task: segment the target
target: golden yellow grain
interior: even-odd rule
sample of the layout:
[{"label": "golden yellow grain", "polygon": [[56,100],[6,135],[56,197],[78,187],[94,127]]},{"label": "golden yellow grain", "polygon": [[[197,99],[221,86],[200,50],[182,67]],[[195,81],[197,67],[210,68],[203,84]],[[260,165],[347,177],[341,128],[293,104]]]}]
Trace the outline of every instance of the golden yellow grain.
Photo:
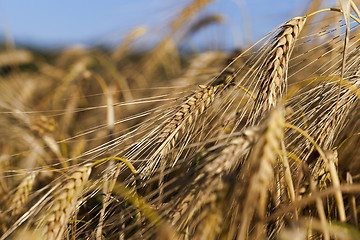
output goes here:
[{"label": "golden yellow grain", "polygon": [[22,210],[28,199],[28,197],[33,187],[34,182],[36,175],[35,173],[32,173],[24,179],[19,185],[10,202],[9,207],[11,212],[11,216],[19,214]]},{"label": "golden yellow grain", "polygon": [[87,164],[83,166],[76,169],[74,173],[68,178],[60,190],[59,190],[51,203],[51,207],[46,212],[44,223],[44,235],[45,239],[52,240],[58,240],[62,239],[63,234],[66,229],[68,222],[75,210],[77,201],[80,194],[83,188],[87,181],[91,171],[92,164]]},{"label": "golden yellow grain", "polygon": [[283,25],[280,32],[273,40],[272,50],[270,51],[269,56],[265,64],[265,70],[258,81],[260,82],[259,91],[255,101],[252,118],[254,119],[254,123],[257,123],[266,113],[268,111],[274,108],[278,102],[282,99],[284,93],[287,87],[287,73],[289,60],[297,38],[299,35],[306,21],[306,17],[297,17],[292,19]]}]

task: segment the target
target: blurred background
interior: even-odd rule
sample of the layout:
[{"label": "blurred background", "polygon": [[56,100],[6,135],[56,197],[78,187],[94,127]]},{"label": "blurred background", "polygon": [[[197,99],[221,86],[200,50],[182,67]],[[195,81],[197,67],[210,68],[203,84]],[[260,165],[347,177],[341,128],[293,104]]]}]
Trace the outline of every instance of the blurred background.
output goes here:
[{"label": "blurred background", "polygon": [[[85,0],[72,1],[68,0],[59,1],[37,0],[32,1],[18,0],[0,0],[0,20],[1,26],[0,42],[12,45],[46,49],[62,48],[66,46],[75,46],[88,47],[99,46],[113,48],[123,41],[126,36],[137,27],[138,29],[137,35],[141,35],[133,46],[135,48],[146,48],[152,46],[170,32],[171,22],[185,6],[192,2],[191,0],[137,0],[133,1],[121,0],[109,0],[105,1]],[[243,48],[258,40],[273,29],[292,17],[303,14],[315,1],[326,6],[335,5],[335,0],[329,1],[295,0],[219,0],[206,5],[199,13],[194,15],[188,25],[195,29],[185,30],[181,33],[177,32],[177,38],[182,40],[180,47],[196,50],[213,49],[221,50]],[[206,26],[197,31],[196,27],[197,22]]]}]

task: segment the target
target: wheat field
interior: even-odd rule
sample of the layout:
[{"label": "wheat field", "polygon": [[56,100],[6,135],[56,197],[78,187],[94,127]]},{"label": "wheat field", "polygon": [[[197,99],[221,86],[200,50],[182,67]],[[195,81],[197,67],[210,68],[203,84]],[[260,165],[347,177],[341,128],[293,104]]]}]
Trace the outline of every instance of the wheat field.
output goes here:
[{"label": "wheat field", "polygon": [[183,54],[179,48],[178,33],[190,35],[209,25],[221,22],[223,18],[219,15],[207,15],[196,21],[189,21],[202,9],[215,1],[193,0],[169,23],[169,33],[152,48],[138,52],[131,48],[132,44],[146,33],[146,29],[139,27],[128,33],[122,42],[113,50],[71,48],[56,52],[41,52],[3,46],[0,53],[0,149],[0,239],[157,239],[161,240],[174,239],[360,239],[360,229],[358,217],[360,185],[360,109],[360,59],[357,55],[360,50],[360,13],[354,1],[340,0],[337,5],[320,8],[322,1],[313,0],[302,16],[294,16],[248,48],[229,51],[212,50]]}]

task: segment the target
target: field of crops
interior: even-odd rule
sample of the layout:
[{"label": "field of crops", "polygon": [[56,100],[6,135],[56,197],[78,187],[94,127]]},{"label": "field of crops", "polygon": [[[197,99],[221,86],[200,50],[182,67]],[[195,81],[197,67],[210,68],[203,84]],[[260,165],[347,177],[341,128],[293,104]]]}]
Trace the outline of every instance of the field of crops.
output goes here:
[{"label": "field of crops", "polygon": [[127,34],[117,48],[111,50],[71,48],[55,52],[42,52],[3,46],[0,55],[0,239],[161,239],[326,239],[360,239],[360,231],[358,218],[360,185],[360,59],[357,55],[360,50],[360,12],[353,1],[341,0],[336,7],[319,8],[321,1],[313,0],[304,16],[294,16],[250,47],[231,51],[209,50],[184,54],[179,48],[180,40],[175,37],[179,32],[190,35],[209,25],[218,23],[222,18],[216,15],[207,15],[197,21],[189,21],[203,8],[214,1],[194,0],[169,23],[169,33],[151,49],[136,51],[130,46],[147,31],[141,26]]}]

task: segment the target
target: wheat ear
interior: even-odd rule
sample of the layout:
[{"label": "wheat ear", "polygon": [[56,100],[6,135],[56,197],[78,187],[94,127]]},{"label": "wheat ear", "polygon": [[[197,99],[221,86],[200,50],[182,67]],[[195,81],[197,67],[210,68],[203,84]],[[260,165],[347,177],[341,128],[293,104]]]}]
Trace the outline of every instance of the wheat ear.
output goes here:
[{"label": "wheat ear", "polygon": [[68,222],[73,212],[75,211],[78,198],[84,186],[87,181],[91,171],[92,164],[86,164],[75,171],[67,180],[62,188],[57,194],[54,199],[46,217],[45,218],[45,224],[44,231],[45,239],[52,240],[60,240],[66,228]]},{"label": "wheat ear", "polygon": [[296,41],[306,21],[306,17],[296,17],[281,26],[281,31],[273,39],[272,49],[269,54],[270,56],[265,63],[266,68],[267,68],[260,78],[260,85],[259,92],[256,98],[254,108],[253,110],[254,114],[252,118],[256,124],[266,112],[274,108],[279,101],[281,100],[287,86],[287,73],[289,60]]},{"label": "wheat ear", "polygon": [[173,32],[177,31],[178,30],[180,26],[182,26],[185,21],[194,14],[202,8],[208,4],[214,1],[215,0],[197,0],[193,1],[185,8],[183,10],[175,21],[171,24],[171,28]]},{"label": "wheat ear", "polygon": [[215,96],[215,91],[220,87],[208,86],[200,86],[201,89],[194,93],[185,100],[181,105],[174,115],[171,117],[160,131],[157,137],[156,141],[158,145],[156,150],[150,158],[155,160],[147,166],[144,171],[145,173],[152,172],[157,165],[159,160],[163,158],[169,152],[171,148],[175,146],[176,141],[181,131],[187,126],[193,123],[205,110],[214,100]]},{"label": "wheat ear", "polygon": [[10,202],[9,207],[10,205],[11,216],[18,215],[22,210],[28,199],[29,194],[33,188],[34,182],[36,175],[35,173],[32,173],[24,179],[18,186]]},{"label": "wheat ear", "polygon": [[265,217],[267,203],[266,203],[268,187],[270,186],[274,176],[274,172],[273,168],[276,163],[277,156],[281,151],[281,143],[284,138],[284,130],[283,132],[284,122],[283,109],[277,108],[272,111],[268,120],[268,124],[263,134],[255,145],[249,158],[248,162],[249,166],[243,170],[247,176],[246,172],[251,173],[248,190],[247,189],[246,198],[242,209],[242,219],[239,231],[238,239],[244,239],[249,228],[250,223],[256,211],[259,220]]},{"label": "wheat ear", "polygon": [[243,131],[241,136],[234,139],[221,151],[205,158],[206,164],[201,171],[196,177],[190,186],[188,193],[176,204],[176,208],[169,215],[170,221],[174,224],[179,225],[179,230],[184,227],[183,225],[191,219],[197,211],[207,204],[218,200],[220,193],[224,186],[223,180],[220,178],[225,174],[230,172],[240,161],[242,157],[247,154],[252,145],[258,137],[258,128],[250,128]]},{"label": "wheat ear", "polygon": [[211,86],[200,86],[201,90],[196,92],[186,99],[179,109],[171,119],[169,123],[163,128],[158,138],[158,143],[165,143],[161,150],[161,154],[166,154],[170,148],[174,146],[179,133],[184,128],[186,122],[190,124],[201,114],[202,114],[209,105],[213,102],[215,94],[215,87]]},{"label": "wheat ear", "polygon": [[159,154],[162,156],[166,155],[169,151],[175,144],[180,132],[187,126],[193,123],[211,104],[215,99],[215,95],[221,91],[229,87],[231,82],[233,78],[236,73],[232,72],[225,72],[226,74],[219,76],[217,80],[208,85],[199,85],[200,89],[186,99],[181,105],[175,114],[171,117],[166,125],[162,129],[160,133],[157,138],[157,142],[161,144],[157,151],[155,152],[154,156]]}]

